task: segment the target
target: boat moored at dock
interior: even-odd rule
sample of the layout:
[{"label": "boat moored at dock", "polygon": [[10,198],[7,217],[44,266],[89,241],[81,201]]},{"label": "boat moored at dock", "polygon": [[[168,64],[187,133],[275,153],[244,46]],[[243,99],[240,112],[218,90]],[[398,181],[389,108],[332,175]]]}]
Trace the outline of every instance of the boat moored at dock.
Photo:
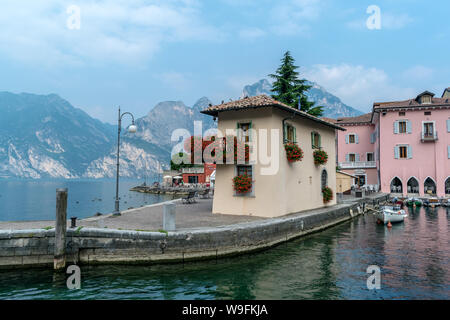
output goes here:
[{"label": "boat moored at dock", "polygon": [[399,205],[395,205],[393,206],[387,206],[381,207],[379,212],[376,214],[377,220],[383,222],[384,224],[388,224],[389,222],[394,223],[399,222],[403,222],[404,218],[408,216],[405,211],[405,210],[401,209]]}]

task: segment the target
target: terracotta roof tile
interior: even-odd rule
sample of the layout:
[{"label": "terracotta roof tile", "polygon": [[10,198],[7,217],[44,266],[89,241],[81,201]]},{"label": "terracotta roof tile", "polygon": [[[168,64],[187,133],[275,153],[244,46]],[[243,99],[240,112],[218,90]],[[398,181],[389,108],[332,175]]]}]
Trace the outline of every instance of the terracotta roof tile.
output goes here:
[{"label": "terracotta roof tile", "polygon": [[207,108],[200,113],[202,113],[214,116],[217,116],[219,112],[228,111],[233,111],[249,109],[253,108],[274,107],[290,112],[293,112],[301,116],[309,119],[329,126],[341,130],[346,130],[338,126],[331,122],[326,121],[294,108],[288,105],[278,101],[266,95],[260,95],[258,96],[250,97],[246,97],[242,99],[228,102],[217,105],[211,105]]},{"label": "terracotta roof tile", "polygon": [[370,123],[371,121],[372,113],[368,113],[363,115],[354,117],[346,117],[338,118],[336,122],[339,125],[343,124],[366,123]]},{"label": "terracotta roof tile", "polygon": [[384,102],[378,103],[380,102],[376,102],[373,104],[374,110],[379,109],[396,108],[400,108],[423,107],[427,107],[440,106],[444,105],[445,106],[450,106],[450,102],[449,98],[432,98],[432,103],[430,104],[421,104],[415,99],[410,99],[402,101]]}]

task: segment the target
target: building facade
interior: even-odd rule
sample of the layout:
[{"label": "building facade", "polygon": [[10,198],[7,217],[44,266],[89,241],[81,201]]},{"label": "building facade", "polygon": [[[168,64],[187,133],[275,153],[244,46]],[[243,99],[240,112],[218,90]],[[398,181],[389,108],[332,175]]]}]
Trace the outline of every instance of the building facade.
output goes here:
[{"label": "building facade", "polygon": [[202,167],[194,167],[182,168],[182,175],[183,183],[186,184],[208,184],[211,182],[210,177],[211,175],[214,171],[217,165],[213,164],[204,163]]},{"label": "building facade", "polygon": [[360,116],[349,118],[340,118],[335,122],[348,130],[344,132],[339,130],[337,133],[338,165],[339,169],[346,173],[357,177],[353,183],[361,186],[368,185],[378,185],[378,179],[376,161],[374,131],[375,126],[371,121],[371,113]]},{"label": "building facade", "polygon": [[374,103],[373,112],[359,117],[339,119],[335,122],[348,130],[343,133],[339,132],[337,136],[338,146],[338,165],[344,171],[360,177],[355,181],[362,185],[377,185],[382,192],[402,194],[404,196],[420,196],[429,195],[441,197],[450,196],[450,89],[446,89],[441,97],[437,99],[433,93],[426,91],[414,98],[402,101]]},{"label": "building facade", "polygon": [[[335,149],[335,130],[345,130],[335,125],[310,115],[263,95],[258,97],[247,98],[215,106],[211,106],[201,112],[218,118],[218,132],[224,132],[239,129],[247,133],[238,138],[250,145],[250,160],[244,164],[217,164],[215,176],[215,190],[213,204],[213,213],[222,214],[249,215],[267,217],[274,217],[335,204],[336,200],[335,188],[336,184]],[[237,193],[233,187],[233,178],[242,174],[246,174],[251,177],[252,182],[251,191],[244,194]],[[257,150],[261,148],[261,129],[266,130],[267,144],[269,151],[267,155],[273,163],[278,163],[276,171],[267,172],[270,165],[267,161],[262,161],[260,154]],[[289,162],[283,145],[289,142],[295,143],[303,150],[303,160],[296,162]],[[315,165],[312,153],[316,150],[325,150],[328,154],[328,162],[324,165]],[[322,190],[324,186],[330,186],[333,190],[333,199],[324,205]]]}]

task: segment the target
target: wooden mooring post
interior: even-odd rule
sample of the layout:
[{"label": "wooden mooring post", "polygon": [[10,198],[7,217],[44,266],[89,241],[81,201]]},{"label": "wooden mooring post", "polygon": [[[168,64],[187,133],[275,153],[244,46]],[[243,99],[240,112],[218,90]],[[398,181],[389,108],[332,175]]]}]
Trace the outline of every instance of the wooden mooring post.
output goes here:
[{"label": "wooden mooring post", "polygon": [[65,268],[66,264],[66,258],[65,254],[66,246],[66,239],[67,217],[67,206],[68,188],[62,189],[56,189],[56,220],[55,233],[54,256],[54,270],[60,270]]}]

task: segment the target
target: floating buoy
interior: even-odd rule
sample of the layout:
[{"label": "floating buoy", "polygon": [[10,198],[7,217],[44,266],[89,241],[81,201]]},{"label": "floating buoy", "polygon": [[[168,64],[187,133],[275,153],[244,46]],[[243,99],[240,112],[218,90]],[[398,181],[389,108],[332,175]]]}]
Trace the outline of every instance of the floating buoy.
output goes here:
[{"label": "floating buoy", "polygon": [[388,221],[387,227],[390,228],[392,228],[392,225],[390,221]]}]

